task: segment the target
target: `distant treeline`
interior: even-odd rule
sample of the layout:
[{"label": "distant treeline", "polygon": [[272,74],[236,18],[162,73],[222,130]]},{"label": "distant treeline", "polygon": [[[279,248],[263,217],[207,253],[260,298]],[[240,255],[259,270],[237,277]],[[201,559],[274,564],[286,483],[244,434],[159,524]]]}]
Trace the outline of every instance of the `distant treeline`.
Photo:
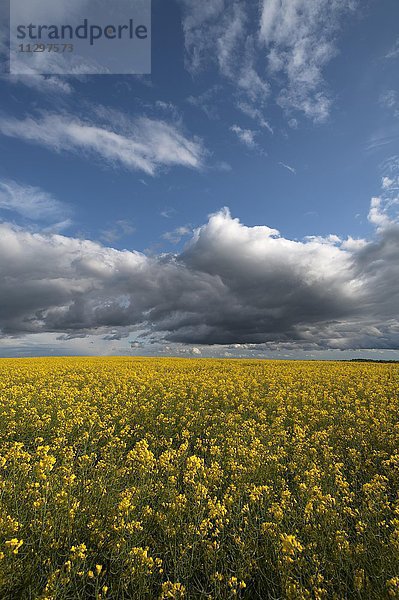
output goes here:
[{"label": "distant treeline", "polygon": [[380,359],[382,360],[376,359],[364,359],[358,358],[360,359],[354,358],[356,359],[350,359],[344,362],[356,362],[375,363],[381,363],[394,364],[398,364],[399,360],[386,360]]}]

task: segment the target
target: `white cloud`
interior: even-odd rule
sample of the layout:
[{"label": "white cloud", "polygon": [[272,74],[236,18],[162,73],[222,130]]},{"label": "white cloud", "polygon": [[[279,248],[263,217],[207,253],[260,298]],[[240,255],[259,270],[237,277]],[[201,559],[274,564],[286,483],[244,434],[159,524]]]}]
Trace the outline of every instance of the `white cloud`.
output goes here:
[{"label": "white cloud", "polygon": [[323,70],[326,65],[337,53],[335,37],[342,15],[354,8],[353,0],[263,0],[260,33],[260,38],[268,52],[269,70],[271,74],[284,74],[286,79],[286,87],[280,91],[279,102],[283,108],[299,110],[315,121],[323,121],[328,117],[331,101],[325,90]]},{"label": "white cloud", "polygon": [[244,129],[237,125],[234,125],[229,129],[236,134],[241,142],[249,148],[253,149],[257,147],[256,139],[257,132],[249,129]]},{"label": "white cloud", "polygon": [[161,216],[168,219],[172,217],[176,212],[176,210],[172,207],[166,207],[165,209],[160,212]]},{"label": "white cloud", "polygon": [[[210,0],[207,2],[199,2],[196,0],[180,0],[184,11],[183,27],[185,36],[185,42],[187,54],[186,61],[187,66],[194,72],[199,70],[202,66],[205,54],[207,50],[207,43],[209,43],[211,37],[214,44],[214,21],[219,20],[221,15],[225,8],[225,4],[224,0]],[[202,35],[208,26],[211,30],[208,39]]]},{"label": "white cloud", "polygon": [[205,91],[197,96],[192,96],[192,95],[187,98],[187,102],[203,111],[209,119],[213,120],[218,118],[218,109],[217,104],[218,98],[218,94],[222,89],[220,85],[215,85]]},{"label": "white cloud", "polygon": [[289,165],[285,163],[281,162],[278,163],[278,164],[289,171],[293,174],[296,174],[296,169]]},{"label": "white cloud", "polygon": [[0,180],[0,210],[11,211],[16,213],[23,217],[36,222],[62,222],[63,225],[69,224],[67,217],[71,212],[68,206],[59,201],[50,194],[39,188],[32,186],[22,185],[12,180]]},{"label": "white cloud", "polygon": [[294,110],[301,112],[317,123],[327,119],[331,106],[331,99],[324,78],[324,69],[337,52],[336,36],[343,17],[356,7],[355,0],[261,0],[260,18],[256,18],[247,4],[233,0],[216,0],[200,3],[193,0],[179,0],[183,7],[183,23],[188,67],[196,73],[210,61],[216,62],[222,75],[235,85],[243,106],[249,105],[254,112],[254,118],[259,122],[261,118],[258,111],[263,115],[267,100],[272,90],[279,104],[289,113]]},{"label": "white cloud", "polygon": [[14,2],[12,6],[12,14],[15,22],[27,23],[31,22],[36,23],[42,23],[68,21],[77,13],[81,12],[85,8],[90,8],[90,2],[93,0],[69,0],[67,3],[62,0],[31,0],[28,4],[21,1]]},{"label": "white cloud", "polygon": [[236,72],[236,67],[235,60],[236,54],[244,38],[246,32],[245,25],[246,16],[242,4],[234,3],[231,9],[231,13],[227,21],[226,19],[224,29],[220,31],[221,35],[217,38],[217,56],[221,72],[228,77],[233,77]]},{"label": "white cloud", "polygon": [[393,208],[395,212],[395,205],[399,205],[399,198],[394,196],[391,198],[372,197],[370,208],[368,216],[368,220],[377,227],[377,231],[383,231],[388,229],[392,226],[397,225],[399,221],[396,216],[391,213]]},{"label": "white cloud", "polygon": [[187,138],[177,125],[144,117],[129,121],[121,115],[121,125],[125,127],[118,126],[112,113],[106,125],[79,119],[70,115],[45,113],[41,118],[28,117],[23,120],[5,117],[0,117],[0,132],[4,135],[17,138],[47,147],[57,152],[64,151],[97,156],[109,164],[121,165],[130,170],[140,170],[153,177],[161,167],[183,166],[199,170],[203,165],[205,153],[201,140]]},{"label": "white cloud", "polygon": [[382,203],[381,198],[375,197],[372,199],[369,213],[368,218],[372,224],[377,226],[377,228],[382,229],[386,228],[389,225],[390,221],[388,216],[385,212],[382,207]]},{"label": "white cloud", "polygon": [[237,104],[237,106],[242,112],[256,121],[260,127],[267,129],[272,135],[274,133],[273,129],[268,121],[264,117],[262,111],[258,109],[254,106],[247,102],[239,101]]},{"label": "white cloud", "polygon": [[382,106],[389,108],[393,108],[397,105],[398,101],[398,95],[396,91],[394,90],[388,90],[386,91],[380,95],[379,101]]},{"label": "white cloud", "polygon": [[128,221],[123,219],[117,221],[106,229],[102,230],[100,237],[104,242],[113,243],[126,236],[133,234],[136,230],[134,226]]},{"label": "white cloud", "polygon": [[399,57],[399,38],[398,38],[393,46],[389,51],[386,56],[387,59],[395,59]]},{"label": "white cloud", "polygon": [[390,89],[381,94],[379,98],[379,102],[382,107],[389,109],[393,113],[394,117],[399,118],[399,96],[397,91]]},{"label": "white cloud", "polygon": [[233,169],[231,165],[225,161],[218,161],[213,164],[213,169],[216,171],[227,173],[230,173]]},{"label": "white cloud", "polygon": [[399,177],[392,177],[384,176],[382,179],[382,186],[383,190],[387,191],[394,190],[399,190]]},{"label": "white cloud", "polygon": [[257,48],[256,29],[250,32],[250,21],[246,4],[235,0],[212,0],[200,3],[194,0],[178,0],[183,8],[183,28],[185,37],[186,59],[186,66],[193,73],[197,73],[206,66],[208,62],[215,62],[222,76],[235,86],[244,103],[256,104],[259,108],[263,108],[270,93],[270,86],[257,68]]},{"label": "white cloud", "polygon": [[12,84],[20,84],[45,94],[50,94],[48,93],[68,95],[72,93],[73,89],[70,83],[66,79],[66,78],[54,76],[48,76],[37,74],[32,68],[32,75],[26,74],[22,75],[12,74],[3,75],[2,80]]},{"label": "white cloud", "polygon": [[191,227],[187,225],[185,226],[181,226],[170,232],[167,232],[162,235],[162,238],[170,242],[170,243],[177,244],[182,240],[182,238],[192,233],[192,227]]}]

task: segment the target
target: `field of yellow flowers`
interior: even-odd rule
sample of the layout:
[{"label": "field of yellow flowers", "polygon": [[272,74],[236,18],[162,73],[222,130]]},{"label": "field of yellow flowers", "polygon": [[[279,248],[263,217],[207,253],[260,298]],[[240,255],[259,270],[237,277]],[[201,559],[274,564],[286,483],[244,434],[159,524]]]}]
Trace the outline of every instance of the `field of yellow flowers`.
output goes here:
[{"label": "field of yellow flowers", "polygon": [[120,358],[4,359],[0,363],[0,600],[157,599],[372,599],[399,598],[399,366],[378,364],[156,359]]}]

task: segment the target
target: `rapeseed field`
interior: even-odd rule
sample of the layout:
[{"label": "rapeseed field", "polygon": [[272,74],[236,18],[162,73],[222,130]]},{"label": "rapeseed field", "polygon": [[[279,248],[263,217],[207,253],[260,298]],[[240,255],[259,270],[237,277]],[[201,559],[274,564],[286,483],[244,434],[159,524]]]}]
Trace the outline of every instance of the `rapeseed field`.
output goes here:
[{"label": "rapeseed field", "polygon": [[395,365],[343,363],[156,359],[128,358],[7,359],[0,361],[0,596],[1,600],[156,599],[331,599],[360,598],[380,600],[399,597],[399,368]]}]

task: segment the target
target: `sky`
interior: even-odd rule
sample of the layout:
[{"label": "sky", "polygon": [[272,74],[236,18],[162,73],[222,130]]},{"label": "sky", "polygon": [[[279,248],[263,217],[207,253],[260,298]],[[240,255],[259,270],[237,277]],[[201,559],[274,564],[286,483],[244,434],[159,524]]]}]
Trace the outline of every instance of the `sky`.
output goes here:
[{"label": "sky", "polygon": [[205,0],[152,0],[152,71],[150,75],[20,75],[6,73],[6,60],[0,79],[0,356],[73,355],[169,355],[308,359],[399,358],[399,5],[396,0]]}]

